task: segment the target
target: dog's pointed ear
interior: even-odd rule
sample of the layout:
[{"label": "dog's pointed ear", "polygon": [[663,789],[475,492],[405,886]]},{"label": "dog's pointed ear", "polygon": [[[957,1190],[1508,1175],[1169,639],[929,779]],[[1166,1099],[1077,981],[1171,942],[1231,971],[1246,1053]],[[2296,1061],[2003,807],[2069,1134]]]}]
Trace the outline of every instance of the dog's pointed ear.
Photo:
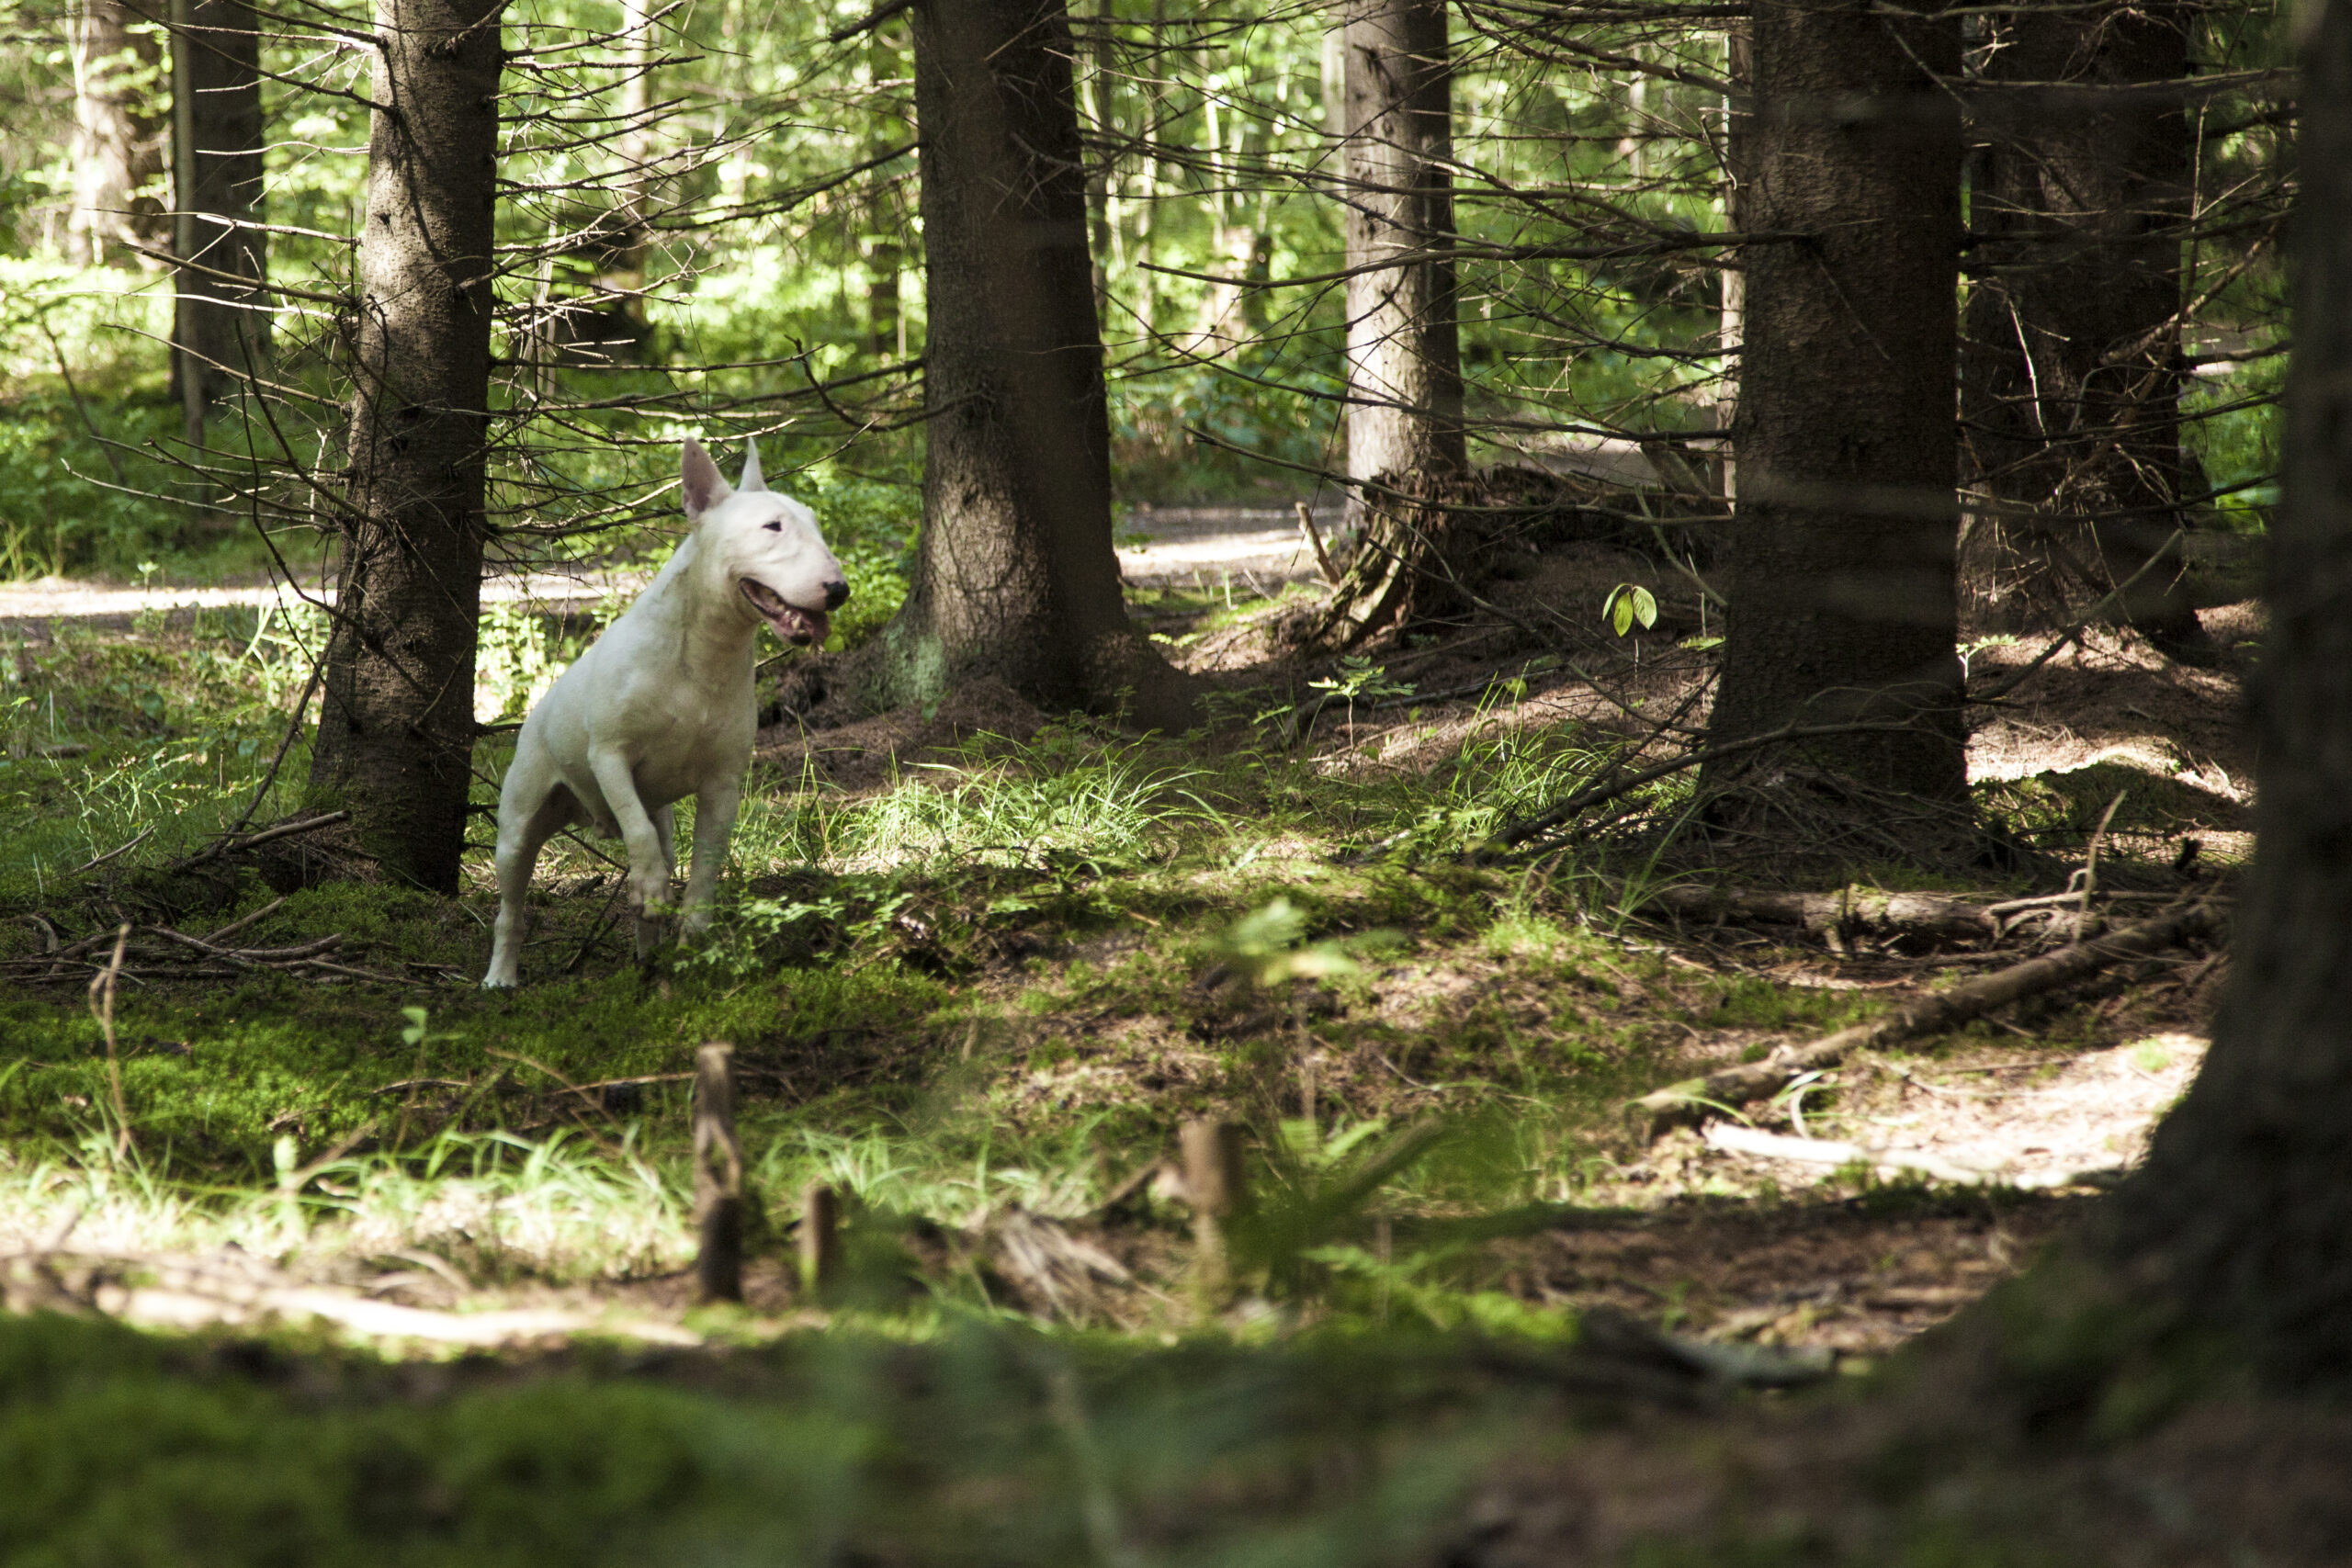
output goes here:
[{"label": "dog's pointed ear", "polygon": [[755,439],[747,437],[745,464],[737,489],[743,491],[762,491],[766,489],[762,472]]},{"label": "dog's pointed ear", "polygon": [[726,501],[733,492],[726,483],[710,457],[697,441],[690,437],[684,443],[682,476],[684,508],[690,521],[697,523],[706,513]]}]

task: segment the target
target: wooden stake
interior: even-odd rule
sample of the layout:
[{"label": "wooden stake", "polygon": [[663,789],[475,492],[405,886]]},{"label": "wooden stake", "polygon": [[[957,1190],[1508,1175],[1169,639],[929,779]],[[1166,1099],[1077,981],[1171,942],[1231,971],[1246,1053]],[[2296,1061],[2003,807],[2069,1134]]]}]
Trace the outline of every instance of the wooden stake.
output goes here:
[{"label": "wooden stake", "polygon": [[1183,1124],[1180,1136],[1185,1186],[1193,1209],[1196,1247],[1194,1286],[1205,1303],[1220,1300],[1231,1286],[1231,1270],[1226,1223],[1247,1209],[1246,1179],[1241,1158],[1241,1134],[1238,1125],[1197,1118]]},{"label": "wooden stake", "polygon": [[805,1289],[812,1294],[820,1295],[837,1282],[840,1265],[839,1196],[830,1185],[814,1180],[804,1189],[798,1241],[801,1275]]},{"label": "wooden stake", "polygon": [[693,1114],[695,1209],[699,1245],[695,1266],[698,1300],[741,1302],[744,1216],[741,1155],[735,1130],[735,1100],[730,1043],[712,1041],[697,1051]]}]

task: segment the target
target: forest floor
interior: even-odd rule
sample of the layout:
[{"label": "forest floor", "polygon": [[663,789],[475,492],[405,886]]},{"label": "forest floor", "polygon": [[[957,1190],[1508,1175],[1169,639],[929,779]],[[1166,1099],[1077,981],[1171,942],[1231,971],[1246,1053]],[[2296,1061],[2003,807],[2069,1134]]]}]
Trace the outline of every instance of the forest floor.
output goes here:
[{"label": "forest floor", "polygon": [[[1976,938],[1871,918],[1871,893],[1915,890],[1989,903],[2061,893],[2087,861],[2111,922],[2226,889],[2250,846],[2250,747],[2237,715],[2255,611],[2211,612],[2211,665],[2175,665],[2128,637],[2086,633],[1973,722],[1975,804],[2030,850],[2009,871],[1866,874],[1844,895],[1855,914],[1807,929],[1733,901],[1701,912],[1680,892],[1774,882],[1770,858],[1674,831],[1687,775],[1619,799],[1589,833],[1485,864],[1466,855],[1507,822],[1690,743],[1716,654],[1697,589],[1644,559],[1583,545],[1530,556],[1466,631],[1349,664],[1286,653],[1284,626],[1310,598],[1287,513],[1133,518],[1136,611],[1226,722],[1190,738],[1133,737],[978,684],[925,712],[764,732],[718,939],[640,973],[616,931],[614,865],[600,845],[559,843],[543,863],[522,993],[479,991],[493,897],[481,853],[458,900],[318,877],[332,832],[194,862],[260,785],[299,687],[237,608],[95,607],[129,622],[11,621],[0,841],[0,1296],[199,1337],[131,1342],[101,1320],[0,1333],[1,1428],[87,1431],[98,1479],[53,1495],[39,1516],[104,1555],[153,1523],[86,1508],[91,1486],[151,1487],[189,1451],[298,1477],[379,1449],[425,1532],[379,1561],[479,1561],[514,1464],[571,1464],[526,1536],[585,1562],[644,1540],[659,1510],[750,1540],[730,1490],[778,1487],[779,1554],[833,1560],[1615,1561],[1690,1512],[1728,1530],[1722,1455],[1631,1464],[1617,1505],[1593,1502],[1596,1467],[1670,1413],[1733,1400],[1733,1432],[1790,1397],[1737,1387],[1862,1376],[2025,1264],[2126,1168],[2195,1071],[2224,959],[2210,942],[2158,953],[1957,1028],[1862,1052],[1707,1126],[1648,1136],[1629,1099],[1864,1019],[2062,944],[2064,906]],[[696,1043],[734,1042],[755,1227],[743,1307],[693,1304],[685,1084]],[[1172,1133],[1201,1115],[1244,1125],[1257,1213],[1235,1229],[1232,1288],[1204,1295]],[[842,1275],[813,1292],[789,1260],[801,1192],[831,1185],[847,1213]],[[1869,1531],[1815,1551],[1803,1520],[1757,1550],[1643,1562],[1896,1561]],[[63,1413],[95,1377],[140,1407],[187,1411],[153,1442]],[[1987,1530],[1985,1552],[1902,1561],[2052,1561],[2027,1527],[1970,1505],[1932,1528]],[[356,1496],[307,1518],[309,1561],[365,1560]],[[1600,606],[1621,581],[1656,592],[1658,625],[1614,637]],[[2024,667],[2040,643],[1988,637],[1969,646],[1972,677]],[[641,1438],[638,1457],[588,1456],[580,1432],[620,1419]],[[105,1021],[96,1016],[116,922],[135,927]],[[294,808],[298,742],[252,819]],[[220,1529],[231,1504],[192,1479],[184,1506]],[[722,1436],[759,1431],[794,1476]],[[1822,1465],[1849,1434],[1794,1446]],[[1585,1501],[1544,1515],[1527,1487]]]}]

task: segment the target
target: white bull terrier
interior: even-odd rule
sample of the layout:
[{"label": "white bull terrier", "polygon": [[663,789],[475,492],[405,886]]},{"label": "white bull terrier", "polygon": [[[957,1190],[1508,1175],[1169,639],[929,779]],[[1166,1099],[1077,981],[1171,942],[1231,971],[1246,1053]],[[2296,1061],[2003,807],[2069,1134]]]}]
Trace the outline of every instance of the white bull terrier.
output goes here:
[{"label": "white bull terrier", "polygon": [[749,449],[741,484],[730,491],[704,448],[690,438],[683,453],[683,501],[693,530],[645,592],[557,682],[527,715],[501,794],[495,861],[501,899],[485,987],[517,986],[528,887],[541,846],[561,828],[579,823],[626,842],[638,957],[647,958],[660,939],[654,911],[666,901],[674,867],[673,803],[688,795],[696,796],[693,860],[683,904],[683,934],[692,937],[709,926],[714,889],[738,812],[755,729],[754,642],[763,624],[790,644],[820,645],[850,590],[808,508],[764,487],[755,447]]}]

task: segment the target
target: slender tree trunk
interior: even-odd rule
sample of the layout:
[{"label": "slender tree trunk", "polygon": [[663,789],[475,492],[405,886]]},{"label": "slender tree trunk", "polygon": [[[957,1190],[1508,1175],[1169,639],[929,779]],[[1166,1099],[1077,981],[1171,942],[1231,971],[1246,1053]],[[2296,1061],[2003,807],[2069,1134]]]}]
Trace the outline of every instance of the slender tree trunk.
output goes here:
[{"label": "slender tree trunk", "polygon": [[616,183],[617,231],[601,281],[610,299],[608,320],[620,333],[607,332],[606,352],[624,346],[610,340],[625,333],[631,341],[625,346],[633,355],[647,324],[646,288],[650,243],[649,219],[653,201],[655,146],[650,118],[652,101],[652,66],[657,51],[648,0],[620,0],[621,55],[626,73],[620,88],[618,107],[623,122],[613,146],[619,167]]},{"label": "slender tree trunk", "polygon": [[1343,75],[1347,121],[1343,188],[1346,211],[1349,519],[1360,537],[1357,556],[1318,636],[1346,644],[1443,615],[1456,605],[1448,573],[1457,564],[1443,502],[1448,482],[1467,470],[1453,246],[1451,66],[1445,0],[1343,0]]},{"label": "slender tree trunk", "polygon": [[1958,111],[1934,75],[1956,73],[1959,43],[1954,22],[1810,0],[1761,0],[1754,20],[1751,180],[1742,222],[1805,238],[1748,247],[1737,443],[1741,491],[1724,672],[1711,732],[1724,740],[1805,723],[1886,722],[1905,728],[1818,739],[1805,749],[1811,765],[1868,789],[1955,804],[1966,799],[1955,625],[1954,373],[1960,144]]},{"label": "slender tree trunk", "polygon": [[387,107],[374,115],[360,262],[362,290],[350,437],[351,481],[343,537],[339,591],[311,785],[311,804],[349,807],[364,845],[392,876],[445,893],[456,890],[470,778],[473,669],[483,544],[502,0],[379,0],[375,99]]},{"label": "slender tree trunk", "polygon": [[[899,186],[896,177],[876,172],[866,204],[868,292],[866,300],[870,350],[876,359],[888,362],[905,359],[908,345],[900,296],[900,274],[906,263]],[[903,67],[903,51],[888,27],[876,27],[868,39],[869,76],[877,96],[882,83],[899,80]],[[904,138],[905,125],[902,117],[876,113],[870,153],[877,157]]]},{"label": "slender tree trunk", "polygon": [[131,244],[160,248],[169,242],[169,227],[160,199],[147,188],[164,171],[167,122],[154,107],[164,56],[153,30],[137,26],[140,17],[119,0],[85,0],[71,21],[76,122],[71,152],[75,192],[66,236],[69,259],[87,265],[134,263],[141,260]]},{"label": "slender tree trunk", "polygon": [[1088,162],[1086,183],[1097,319],[1108,322],[1111,305],[1107,268],[1113,249],[1111,206],[1111,178],[1115,156],[1110,139],[1114,130],[1114,54],[1116,17],[1115,0],[1097,0],[1086,48],[1085,98],[1087,115],[1102,144]]},{"label": "slender tree trunk", "polygon": [[[2100,109],[2031,92],[1986,100],[1991,139],[1975,157],[1970,224],[1974,234],[1963,358],[1964,466],[1970,481],[1991,499],[2035,513],[2030,521],[1996,510],[1971,524],[1969,588],[1998,620],[2047,623],[2133,579],[2178,527],[2184,486],[2179,432],[2182,228],[2189,210],[2192,145],[2183,107],[2149,99]],[[2177,4],[2089,8],[2042,0],[1993,19],[1984,78],[1991,83],[2077,84],[2091,89],[2185,81],[2188,73],[2188,19]],[[2133,585],[2116,616],[2174,649],[2202,640],[2174,557]]]},{"label": "slender tree trunk", "polygon": [[[1752,35],[1750,25],[1744,21],[1732,24],[1725,31],[1725,75],[1730,87],[1723,105],[1722,154],[1724,225],[1728,231],[1740,231],[1747,220],[1748,150],[1751,138]],[[1725,266],[1718,273],[1718,346],[1726,360],[1725,378],[1716,401],[1717,428],[1729,431],[1736,423],[1739,400],[1736,359],[1745,332],[1747,278],[1742,266]],[[1724,494],[1736,499],[1736,455],[1726,443],[1720,448]]]},{"label": "slender tree trunk", "polygon": [[2352,968],[2352,4],[2327,0],[2305,58],[2300,143],[2299,295],[2283,446],[2284,508],[2270,542],[2269,627],[2253,693],[2259,749],[2256,856],[2239,901],[2231,978],[2208,1059],[2187,1098],[2159,1127],[2145,1168],[2115,1200],[2109,1240],[2132,1303],[2173,1315],[2196,1338],[2230,1340],[2276,1390],[2342,1392],[2352,1372],[2352,1036],[2344,977]]},{"label": "slender tree trunk", "polygon": [[927,301],[925,515],[910,595],[873,654],[867,701],[930,701],[965,675],[994,674],[1045,705],[1122,711],[1148,725],[1182,724],[1190,712],[1190,689],[1127,619],[1111,534],[1107,402],[1088,249],[1086,197],[1072,82],[1070,33],[1062,0],[924,0],[913,15]]},{"label": "slender tree trunk", "polygon": [[204,419],[214,403],[235,389],[267,359],[271,337],[264,284],[267,276],[266,237],[263,231],[265,130],[260,90],[258,19],[244,0],[173,0],[175,254],[181,259],[175,316],[173,368],[190,446],[202,446]]}]

